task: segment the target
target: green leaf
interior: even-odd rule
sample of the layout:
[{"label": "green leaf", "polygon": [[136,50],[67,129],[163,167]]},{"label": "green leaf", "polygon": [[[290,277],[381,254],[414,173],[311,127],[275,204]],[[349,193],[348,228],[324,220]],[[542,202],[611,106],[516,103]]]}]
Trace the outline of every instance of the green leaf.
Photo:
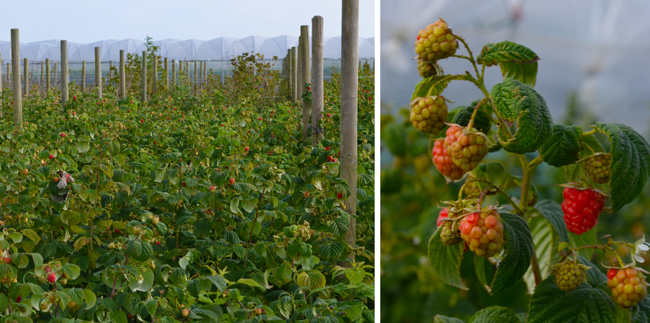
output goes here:
[{"label": "green leaf", "polygon": [[512,310],[508,308],[499,306],[492,306],[483,309],[475,313],[472,317],[468,323],[519,323],[519,319],[517,318],[516,313]]},{"label": "green leaf", "polygon": [[[465,128],[468,125],[475,108],[475,106],[459,106],[450,111],[450,114],[455,111],[452,121],[453,124],[457,124]],[[473,127],[479,131],[487,134],[491,128],[491,121],[490,116],[484,103],[478,110],[474,122]]]},{"label": "green leaf", "polygon": [[504,228],[506,257],[500,263],[491,286],[493,292],[509,289],[519,282],[527,270],[530,265],[534,249],[532,235],[529,227],[526,221],[522,218],[513,214],[503,213],[501,217]]},{"label": "green leaf", "polygon": [[482,256],[475,255],[474,258],[474,264],[475,272],[477,276],[477,278],[483,287],[490,293],[489,287],[488,289],[489,283],[487,277],[487,270],[488,264],[488,260],[484,257],[480,257]]},{"label": "green leaf", "polygon": [[[497,187],[502,188],[508,178],[507,172],[504,166],[500,163],[490,163],[488,164],[481,164],[475,169],[474,174],[476,179],[483,180],[491,183]],[[487,188],[490,185],[479,181],[478,184],[482,190]]]},{"label": "green leaf", "polygon": [[530,301],[527,323],[551,323],[584,322],[615,323],[615,307],[608,294],[600,288],[593,288],[588,284],[583,284],[577,289],[569,293],[563,291],[555,284],[555,276],[551,276],[538,285]]},{"label": "green leaf", "polygon": [[81,140],[79,141],[77,141],[76,146],[78,152],[80,153],[84,153],[90,150],[90,145],[89,141]]},{"label": "green leaf", "polygon": [[498,129],[498,135],[499,141],[504,150],[513,153],[520,154],[532,152],[536,150],[550,138],[553,132],[553,121],[544,99],[530,86],[519,82],[513,79],[508,78],[502,83],[496,84],[492,89],[491,95],[495,104],[496,109],[500,117],[509,122],[516,123],[517,130],[511,139],[508,134],[510,130],[507,124],[501,124]]},{"label": "green leaf", "polygon": [[545,162],[554,167],[559,167],[576,163],[580,158],[580,151],[582,150],[581,139],[582,129],[578,126],[570,126],[566,127],[561,125],[556,124],[554,127],[554,132],[549,140],[546,141],[540,148],[540,154]]},{"label": "green leaf", "polygon": [[[412,96],[411,101],[418,97],[425,97],[429,95],[429,94],[434,96],[442,93],[443,91],[451,81],[451,79],[445,79],[446,76],[435,75],[423,79],[419,82],[417,84],[414,91]],[[433,90],[429,93],[430,89],[437,83],[438,83]]]},{"label": "green leaf", "polygon": [[478,63],[482,65],[491,66],[502,63],[532,63],[538,61],[540,58],[530,49],[522,45],[508,41],[504,41],[497,43],[489,43],[484,46],[476,59]]},{"label": "green leaf", "polygon": [[83,296],[86,303],[86,309],[90,309],[91,308],[95,305],[96,301],[96,296],[92,291],[88,289],[85,289],[81,292],[83,292]]},{"label": "green leaf", "polygon": [[[529,223],[531,229],[535,251],[538,261],[542,280],[546,278],[550,273],[550,266],[557,261],[555,260],[558,256],[554,243],[556,235],[553,227],[543,216],[533,216]],[[535,276],[531,265],[524,276],[524,280],[528,288],[529,293],[532,294],[536,286]]]},{"label": "green leaf", "polygon": [[433,322],[436,323],[464,323],[464,321],[460,320],[460,319],[448,317],[440,315],[436,315]]},{"label": "green leaf", "polygon": [[259,284],[259,283],[252,279],[248,279],[242,278],[235,283],[240,284],[242,284],[247,285],[253,287],[259,287],[257,288],[265,289],[264,287]]},{"label": "green leaf", "polygon": [[623,206],[633,201],[642,191],[650,173],[650,147],[646,139],[629,126],[621,124],[609,124],[597,123],[598,129],[607,135],[611,144],[611,153],[612,159],[610,168],[611,172],[611,203],[613,212],[620,210]]},{"label": "green leaf", "polygon": [[564,213],[561,208],[560,204],[552,200],[540,200],[535,206],[538,212],[552,225],[559,237],[562,242],[569,242],[569,237],[567,228],[563,218],[564,217]]},{"label": "green leaf", "polygon": [[128,242],[127,253],[136,260],[143,261],[149,260],[152,255],[153,257],[153,248],[148,242],[144,242],[140,240],[132,240]]},{"label": "green leaf", "polygon": [[511,78],[534,87],[536,83],[536,76],[538,69],[538,62],[534,62],[532,63],[500,63],[503,79]]},{"label": "green leaf", "polygon": [[439,278],[448,285],[467,290],[468,289],[463,283],[460,276],[460,267],[462,259],[464,246],[463,244],[459,244],[448,246],[444,245],[440,239],[440,230],[436,230],[436,231],[431,238],[428,245],[428,257],[431,265],[434,271]]},{"label": "green leaf", "polygon": [[301,287],[307,287],[311,290],[324,287],[326,284],[326,279],[324,275],[320,271],[316,270],[309,270],[311,271],[303,272],[299,273],[296,282]]}]

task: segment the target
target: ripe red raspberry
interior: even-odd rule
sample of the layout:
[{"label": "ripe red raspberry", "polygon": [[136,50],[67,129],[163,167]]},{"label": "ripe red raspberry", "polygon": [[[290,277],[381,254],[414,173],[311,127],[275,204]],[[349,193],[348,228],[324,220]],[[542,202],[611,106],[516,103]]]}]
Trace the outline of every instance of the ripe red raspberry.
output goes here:
[{"label": "ripe red raspberry", "polygon": [[604,184],[610,181],[610,175],[611,155],[607,153],[598,153],[588,157],[583,161],[583,166],[588,175],[590,179],[599,184]]},{"label": "ripe red raspberry", "polygon": [[56,279],[56,274],[53,272],[52,272],[48,274],[47,277],[48,282],[53,283],[55,283]]},{"label": "ripe red raspberry", "polygon": [[567,229],[572,232],[579,235],[590,230],[596,225],[599,216],[605,206],[606,197],[597,191],[590,189],[579,189],[571,187],[565,187],[563,193],[564,200],[561,206],[564,213],[564,219],[567,225]]},{"label": "ripe red raspberry", "polygon": [[412,108],[410,116],[410,119],[414,127],[424,133],[431,134],[437,134],[444,127],[448,114],[447,104],[442,96],[429,96],[425,97],[417,97],[412,103]]},{"label": "ripe red raspberry", "polygon": [[455,181],[461,179],[466,172],[453,163],[451,156],[448,154],[444,139],[437,139],[434,144],[434,148],[432,152],[433,158],[433,162],[440,173],[443,174],[448,181]]},{"label": "ripe red raspberry", "polygon": [[432,62],[449,57],[454,55],[458,46],[458,42],[453,35],[452,31],[444,20],[440,18],[441,19],[427,26],[426,28],[419,31],[415,44],[415,51],[419,58]]},{"label": "ripe red raspberry", "polygon": [[461,238],[467,243],[471,251],[475,252],[476,255],[480,256],[491,257],[499,253],[502,249],[504,242],[503,224],[501,222],[501,218],[498,212],[494,209],[489,207],[481,211],[474,211],[461,220],[460,225]]},{"label": "ripe red raspberry", "polygon": [[612,269],[608,272],[608,279],[607,284],[610,288],[612,293],[612,297],[614,301],[624,308],[632,307],[645,298],[647,291],[647,285],[644,274],[635,268],[628,267],[620,270]]},{"label": "ripe red raspberry", "polygon": [[483,133],[473,130],[460,129],[455,132],[456,141],[452,145],[448,146],[448,153],[452,156],[452,160],[454,163],[465,171],[470,171],[477,167],[486,155],[488,151],[487,142],[487,137]]},{"label": "ripe red raspberry", "polygon": [[553,268],[555,269],[556,281],[557,286],[561,289],[566,292],[570,292],[578,288],[585,280],[585,274],[586,270],[590,268],[584,265],[578,263],[574,260],[568,259],[561,263],[554,265]]}]

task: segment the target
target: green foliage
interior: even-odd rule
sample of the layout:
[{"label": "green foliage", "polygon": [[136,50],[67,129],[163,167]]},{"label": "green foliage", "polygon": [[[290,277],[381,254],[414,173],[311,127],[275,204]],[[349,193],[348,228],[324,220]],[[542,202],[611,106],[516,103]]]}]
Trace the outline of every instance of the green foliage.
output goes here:
[{"label": "green foliage", "polygon": [[[0,221],[0,322],[159,322],[305,322],[322,321],[353,322],[373,321],[374,299],[374,179],[373,72],[367,64],[360,70],[358,180],[356,216],[348,214],[337,193],[349,194],[349,185],[340,177],[338,158],[340,118],[323,118],[325,137],[317,147],[301,140],[300,113],[296,104],[289,102],[281,89],[287,85],[261,56],[244,55],[233,60],[235,74],[223,80],[213,74],[200,88],[187,83],[184,74],[169,90],[161,80],[158,94],[146,102],[138,100],[139,57],[130,55],[128,63],[129,96],[120,102],[112,85],[103,92],[104,100],[73,87],[64,113],[53,91],[46,98],[33,95],[24,99],[24,123],[20,129],[6,119],[0,122]],[[325,83],[325,112],[339,116],[339,76],[335,73],[331,82]],[[357,218],[357,244],[349,247],[342,239],[353,216]],[[2,91],[3,115],[11,115],[9,91]],[[154,55],[155,48],[148,46],[148,55]],[[351,252],[356,262],[345,260]]]},{"label": "green foliage", "polygon": [[[468,51],[452,57],[468,60],[474,72],[456,75],[438,75],[423,79],[416,87],[413,98],[434,94],[441,95],[451,80],[469,81],[486,96],[468,106],[460,106],[449,112],[447,122],[464,126],[463,135],[452,134],[445,139],[443,149],[433,151],[435,167],[431,166],[433,141],[447,135],[442,131],[431,136],[409,126],[408,120],[382,115],[383,143],[394,163],[382,165],[382,299],[392,310],[382,313],[382,319],[412,323],[413,312],[423,308],[424,322],[432,317],[438,322],[646,322],[649,312],[648,297],[637,303],[630,297],[647,294],[622,293],[609,287],[603,268],[640,268],[649,245],[643,237],[644,223],[641,217],[649,206],[646,199],[636,199],[643,193],[650,171],[650,150],[646,139],[629,126],[618,124],[598,123],[587,128],[577,124],[555,125],[543,96],[534,89],[539,57],[530,49],[508,41],[485,45],[476,60],[462,37],[453,35]],[[467,159],[476,157],[480,142],[472,143],[465,135],[473,127],[486,134],[489,154],[458,183],[447,183],[441,173],[450,167],[447,156],[454,148],[453,165],[458,166]],[[578,261],[587,267],[585,284],[567,294],[555,282],[556,264]],[[603,153],[611,154],[611,163],[593,164],[600,178],[611,178],[609,182],[597,184],[584,169],[586,157]],[[444,245],[436,222],[453,221],[445,230],[457,230],[463,241],[454,245]],[[473,256],[464,254],[480,245],[498,248],[500,225],[503,225],[505,248],[488,259],[479,251]],[[485,67],[499,64],[504,80],[488,90],[484,85]],[[617,241],[613,235],[622,236],[621,218],[625,219],[637,241]],[[499,211],[501,221],[476,216],[486,205]],[[442,205],[448,206],[448,219],[442,219]],[[430,238],[426,247],[420,245],[420,238]],[[410,111],[403,109],[399,112],[406,118]],[[463,139],[470,143],[453,144]],[[601,262],[588,262],[597,257]]]}]

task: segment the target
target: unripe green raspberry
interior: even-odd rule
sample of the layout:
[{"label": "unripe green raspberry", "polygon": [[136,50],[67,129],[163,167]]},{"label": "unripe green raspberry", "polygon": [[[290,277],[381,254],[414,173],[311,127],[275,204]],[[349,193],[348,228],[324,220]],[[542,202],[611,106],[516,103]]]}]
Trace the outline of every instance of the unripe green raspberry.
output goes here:
[{"label": "unripe green raspberry", "polygon": [[611,155],[608,153],[598,153],[584,159],[583,166],[588,175],[590,179],[599,184],[604,184],[610,181],[610,175]]},{"label": "unripe green raspberry", "polygon": [[419,130],[424,133],[431,134],[437,134],[443,128],[447,118],[448,113],[448,109],[443,96],[428,96],[426,97],[417,97],[412,103],[412,108],[410,116],[410,119],[413,125]]},{"label": "unripe green raspberry", "polygon": [[585,274],[586,270],[591,268],[578,263],[576,261],[571,259],[567,259],[567,260],[552,267],[555,269],[556,277],[556,283],[559,288],[566,292],[570,292],[578,288],[585,280]]},{"label": "unripe green raspberry", "polygon": [[443,72],[439,65],[436,63],[432,63],[428,61],[422,59],[418,59],[418,71],[421,77],[424,78],[431,77],[429,76],[439,75],[443,74]]},{"label": "unripe green raspberry", "polygon": [[451,30],[445,21],[441,19],[427,26],[426,28],[419,31],[415,44],[415,51],[419,58],[431,62],[446,58],[454,55],[458,46],[458,42],[455,38]]},{"label": "unripe green raspberry", "polygon": [[466,171],[470,171],[477,167],[486,155],[488,151],[487,142],[487,137],[483,133],[473,130],[462,129],[455,134],[457,139],[453,144],[448,147],[448,152],[452,157],[452,162]]}]

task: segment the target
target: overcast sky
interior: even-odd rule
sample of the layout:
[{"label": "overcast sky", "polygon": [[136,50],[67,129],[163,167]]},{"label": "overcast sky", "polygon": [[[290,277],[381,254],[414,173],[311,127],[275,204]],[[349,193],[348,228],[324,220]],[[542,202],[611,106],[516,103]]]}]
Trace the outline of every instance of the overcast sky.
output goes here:
[{"label": "overcast sky", "polygon": [[[19,1],[2,1],[0,20],[0,40],[10,41],[10,28],[20,28],[20,41],[24,43],[54,39],[65,39],[70,42],[87,43],[105,39],[145,38],[150,35],[154,40],[169,39],[195,39],[208,40],[220,37],[244,38],[252,35],[270,37],[288,34],[299,37],[300,25],[309,25],[311,31],[311,20],[316,14],[324,17],[324,37],[341,36],[341,0],[232,0],[228,1],[214,0],[115,0],[108,1],[94,0],[21,0]],[[374,20],[375,0],[359,0],[360,5],[359,24],[359,37],[374,37]]]}]

